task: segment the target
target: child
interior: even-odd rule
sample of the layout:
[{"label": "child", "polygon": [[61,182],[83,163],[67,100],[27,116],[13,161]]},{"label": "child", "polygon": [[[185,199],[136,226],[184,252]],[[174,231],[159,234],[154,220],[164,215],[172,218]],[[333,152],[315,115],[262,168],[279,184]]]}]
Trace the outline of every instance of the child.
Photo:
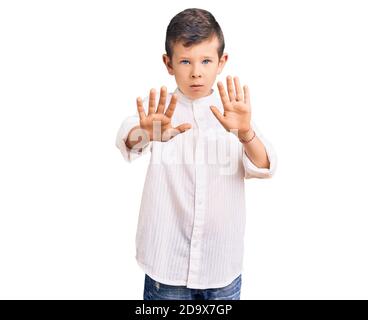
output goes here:
[{"label": "child", "polygon": [[168,95],[165,87],[161,87],[159,101],[156,109],[155,89],[145,99],[137,98],[137,114],[124,120],[117,135],[116,144],[126,160],[130,162],[150,150],[151,155],[142,196],[136,238],[136,260],[145,273],[144,300],[189,299],[240,299],[241,277],[243,259],[245,216],[244,178],[268,178],[273,175],[276,165],[276,157],[271,146],[263,137],[251,119],[249,91],[245,85],[242,90],[238,77],[227,77],[227,93],[221,81],[217,83],[219,95],[211,88],[225,65],[229,55],[224,52],[224,39],[220,26],[209,11],[191,8],[178,13],[167,27],[164,62],[169,74],[175,76],[177,89]]}]

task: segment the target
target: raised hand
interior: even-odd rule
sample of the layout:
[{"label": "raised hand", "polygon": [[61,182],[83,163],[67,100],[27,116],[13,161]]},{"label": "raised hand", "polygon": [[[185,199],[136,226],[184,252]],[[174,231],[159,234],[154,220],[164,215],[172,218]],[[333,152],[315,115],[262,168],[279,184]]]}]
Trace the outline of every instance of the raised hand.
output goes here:
[{"label": "raised hand", "polygon": [[224,108],[224,115],[214,106],[210,106],[210,109],[218,120],[227,131],[234,130],[239,137],[245,137],[251,128],[250,122],[251,118],[251,108],[248,87],[244,85],[243,90],[241,89],[240,82],[238,77],[234,77],[235,89],[234,89],[232,76],[226,77],[228,96],[223,85],[220,81],[217,83],[219,92]]},{"label": "raised hand", "polygon": [[158,106],[156,111],[156,93],[155,89],[150,89],[148,115],[146,115],[143,105],[143,101],[139,96],[137,99],[137,108],[140,120],[140,128],[144,130],[149,136],[150,141],[168,141],[180,133],[182,133],[191,128],[191,124],[187,123],[182,124],[174,128],[172,127],[171,122],[172,116],[175,110],[177,101],[177,97],[174,93],[171,98],[170,103],[165,113],[164,114],[167,91],[166,87],[162,86],[161,88]]}]

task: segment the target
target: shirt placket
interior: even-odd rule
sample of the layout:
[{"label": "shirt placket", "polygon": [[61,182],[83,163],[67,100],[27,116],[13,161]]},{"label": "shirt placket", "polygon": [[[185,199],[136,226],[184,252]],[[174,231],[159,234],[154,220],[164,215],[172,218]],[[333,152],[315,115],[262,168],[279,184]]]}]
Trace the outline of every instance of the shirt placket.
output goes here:
[{"label": "shirt placket", "polygon": [[189,271],[188,274],[188,286],[200,283],[201,277],[201,270],[202,246],[205,206],[204,208],[205,200],[205,173],[206,175],[204,156],[204,137],[203,133],[205,128],[205,120],[203,116],[203,108],[193,102],[193,114],[198,127],[198,135],[196,143],[195,152],[195,193],[194,214],[192,234],[190,246]]}]

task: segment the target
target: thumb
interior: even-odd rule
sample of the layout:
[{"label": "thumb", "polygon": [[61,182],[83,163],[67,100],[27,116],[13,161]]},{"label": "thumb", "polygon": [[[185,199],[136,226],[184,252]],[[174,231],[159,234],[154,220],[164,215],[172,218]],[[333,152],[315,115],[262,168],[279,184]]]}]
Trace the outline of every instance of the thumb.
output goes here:
[{"label": "thumb", "polygon": [[168,129],[164,132],[162,136],[162,140],[165,141],[169,140],[173,138],[177,135],[181,133],[183,133],[191,128],[191,125],[187,123],[186,124],[182,124],[174,128]]},{"label": "thumb", "polygon": [[218,107],[212,106],[210,106],[210,108],[214,115],[221,124],[223,124],[223,118],[224,118],[220,111],[216,108]]},{"label": "thumb", "polygon": [[175,130],[181,131],[179,132],[182,133],[190,129],[191,129],[191,124],[187,123],[183,124],[182,124],[176,127]]},{"label": "thumb", "polygon": [[162,135],[162,141],[168,141],[180,133],[182,133],[176,128],[169,128],[165,130]]}]

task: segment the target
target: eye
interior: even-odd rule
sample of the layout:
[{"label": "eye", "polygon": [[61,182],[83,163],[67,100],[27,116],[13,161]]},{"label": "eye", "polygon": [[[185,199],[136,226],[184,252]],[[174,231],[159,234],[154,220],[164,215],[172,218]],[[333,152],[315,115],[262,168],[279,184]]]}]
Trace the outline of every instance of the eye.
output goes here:
[{"label": "eye", "polygon": [[[205,63],[203,64],[207,64],[211,62],[211,60],[210,59],[206,59],[202,61]],[[183,64],[187,64],[190,62],[187,60],[181,60],[180,63]]]}]

